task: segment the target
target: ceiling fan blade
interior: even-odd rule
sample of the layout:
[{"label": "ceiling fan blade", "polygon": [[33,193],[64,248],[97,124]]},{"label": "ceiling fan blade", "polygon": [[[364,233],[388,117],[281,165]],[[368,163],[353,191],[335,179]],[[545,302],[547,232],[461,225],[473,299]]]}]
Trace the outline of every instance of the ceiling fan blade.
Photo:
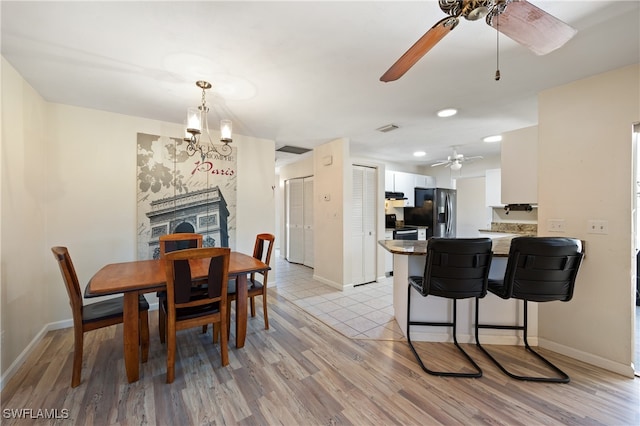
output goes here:
[{"label": "ceiling fan blade", "polygon": [[438,22],[430,29],[406,52],[383,74],[380,80],[384,82],[395,81],[403,75],[419,60],[458,24],[458,19],[454,17],[446,17]]},{"label": "ceiling fan blade", "polygon": [[472,161],[480,159],[484,159],[483,158],[482,156],[471,156],[469,157],[464,157],[464,160],[462,161]]},{"label": "ceiling fan blade", "polygon": [[436,163],[435,163],[430,166],[433,167],[444,165],[448,165],[452,162],[448,161],[441,161]]},{"label": "ceiling fan blade", "polygon": [[518,43],[528,48],[538,55],[545,55],[561,47],[576,34],[577,30],[562,21],[530,3],[525,0],[519,0],[508,4],[504,12],[498,16],[492,18],[491,26]]}]

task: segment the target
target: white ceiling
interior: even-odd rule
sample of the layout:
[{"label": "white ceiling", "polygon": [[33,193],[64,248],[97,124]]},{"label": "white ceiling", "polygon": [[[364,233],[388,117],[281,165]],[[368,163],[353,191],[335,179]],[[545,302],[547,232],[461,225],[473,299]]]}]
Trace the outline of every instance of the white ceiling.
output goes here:
[{"label": "white ceiling", "polygon": [[[489,155],[498,153],[501,145],[482,143],[482,137],[537,124],[537,95],[540,91],[605,71],[640,62],[640,1],[531,1],[535,5],[579,30],[576,36],[560,49],[540,57],[502,35],[499,40],[501,80],[496,82],[496,32],[482,21],[461,20],[460,24],[398,81],[382,83],[378,78],[435,23],[445,16],[435,1],[318,1],[252,2],[238,1],[106,2],[84,1],[11,2],[1,1],[2,54],[47,101],[73,105],[183,124],[188,106],[198,106],[201,94],[194,81],[204,79],[214,84],[207,101],[218,116],[210,115],[210,123],[222,118],[232,118],[235,133],[276,140],[276,148],[286,145],[310,147],[341,137],[350,138],[352,155],[415,165],[446,158],[454,145],[465,155]],[[434,113],[443,107],[457,107],[459,115],[439,120]],[[374,129],[392,123],[400,128],[384,134]],[[420,160],[411,155],[418,149],[429,153]],[[278,156],[280,164],[290,157]]]}]

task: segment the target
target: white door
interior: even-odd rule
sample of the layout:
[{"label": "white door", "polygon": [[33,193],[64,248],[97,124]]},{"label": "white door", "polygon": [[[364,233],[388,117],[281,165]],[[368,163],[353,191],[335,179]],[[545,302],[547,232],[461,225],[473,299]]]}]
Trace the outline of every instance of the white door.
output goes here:
[{"label": "white door", "polygon": [[376,168],[353,166],[353,184],[352,230],[352,277],[354,285],[375,281],[376,277],[376,183]]},{"label": "white door", "polygon": [[304,239],[303,216],[303,205],[304,201],[303,194],[303,179],[292,179],[285,182],[286,210],[285,209],[286,219],[286,250],[286,259],[291,262],[298,263],[303,263],[304,257]]},{"label": "white door", "polygon": [[290,262],[303,264],[307,266],[313,267],[314,252],[313,247],[314,242],[313,233],[313,177],[289,179],[285,183],[285,199],[286,249],[286,253],[285,258]]},{"label": "white door", "polygon": [[303,221],[304,255],[303,264],[310,267],[314,267],[314,240],[313,217],[313,202],[314,198],[313,183],[313,177],[303,178]]}]

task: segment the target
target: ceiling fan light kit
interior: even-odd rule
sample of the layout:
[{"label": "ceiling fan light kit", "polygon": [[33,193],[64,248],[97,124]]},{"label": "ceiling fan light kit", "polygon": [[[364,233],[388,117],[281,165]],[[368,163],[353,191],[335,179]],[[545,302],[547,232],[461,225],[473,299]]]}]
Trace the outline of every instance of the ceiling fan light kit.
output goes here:
[{"label": "ceiling fan light kit", "polygon": [[[525,0],[439,0],[439,6],[442,11],[449,16],[440,20],[432,27],[381,76],[380,80],[384,82],[394,81],[402,76],[452,30],[458,25],[460,16],[470,21],[476,21],[486,16],[486,23],[508,37],[539,55],[544,55],[562,46],[576,34],[576,30],[562,21],[530,3]],[[500,79],[499,70],[496,74],[496,80]]]},{"label": "ceiling fan light kit", "polygon": [[457,171],[461,169],[464,162],[470,162],[478,159],[482,159],[482,156],[476,156],[466,157],[462,154],[458,153],[455,147],[452,155],[445,160],[440,160],[430,166],[433,167],[441,166],[448,167],[452,170]]}]

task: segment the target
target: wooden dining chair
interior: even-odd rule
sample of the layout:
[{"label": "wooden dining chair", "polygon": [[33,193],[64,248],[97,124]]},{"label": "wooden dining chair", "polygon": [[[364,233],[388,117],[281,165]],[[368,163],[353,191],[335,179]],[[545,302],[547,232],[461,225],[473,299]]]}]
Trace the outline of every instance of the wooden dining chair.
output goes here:
[{"label": "wooden dining chair", "polygon": [[[166,234],[159,237],[160,258],[163,259],[167,253],[188,248],[201,248],[203,245],[203,238],[202,234],[192,233],[188,233],[180,233]],[[162,309],[158,309],[158,330],[161,343],[165,343],[166,337],[166,331],[165,327],[166,321]],[[161,291],[157,293],[160,306],[166,298],[166,291]]]},{"label": "wooden dining chair", "polygon": [[166,234],[159,237],[160,258],[163,258],[167,253],[188,248],[199,248],[203,246],[203,235],[196,233],[174,233],[172,234]]},{"label": "wooden dining chair", "polygon": [[[220,335],[221,362],[224,367],[229,364],[226,333],[219,331],[227,328],[226,304],[230,253],[230,248],[212,247],[180,250],[168,253],[164,257],[167,287],[167,297],[160,307],[165,313],[167,336],[167,383],[173,383],[175,375],[176,343],[176,335],[177,331],[207,324],[213,324],[213,344]],[[209,259],[206,293],[193,293],[192,288],[192,279],[190,261],[197,261],[203,259]]]},{"label": "wooden dining chair", "polygon": [[[72,312],[74,328],[74,354],[71,386],[76,387],[80,385],[83,353],[83,337],[85,332],[118,324],[123,322],[123,300],[122,296],[84,305],[78,278],[67,248],[59,246],[51,247],[51,249],[58,263],[67,291]],[[142,362],[146,362],[148,358],[149,346],[149,334],[148,315],[149,305],[144,296],[139,295],[139,316],[140,338],[142,357]]]},{"label": "wooden dining chair", "polygon": [[[268,269],[267,271],[251,273],[247,283],[248,287],[248,295],[250,302],[251,316],[255,318],[256,312],[255,301],[255,297],[262,295],[263,313],[265,329],[269,329],[267,301],[267,293]],[[253,257],[260,260],[269,266],[275,236],[267,233],[260,233],[256,237],[253,254]],[[236,280],[230,280],[228,291],[227,306],[227,314],[230,318],[231,302],[237,299],[236,284]]]}]

